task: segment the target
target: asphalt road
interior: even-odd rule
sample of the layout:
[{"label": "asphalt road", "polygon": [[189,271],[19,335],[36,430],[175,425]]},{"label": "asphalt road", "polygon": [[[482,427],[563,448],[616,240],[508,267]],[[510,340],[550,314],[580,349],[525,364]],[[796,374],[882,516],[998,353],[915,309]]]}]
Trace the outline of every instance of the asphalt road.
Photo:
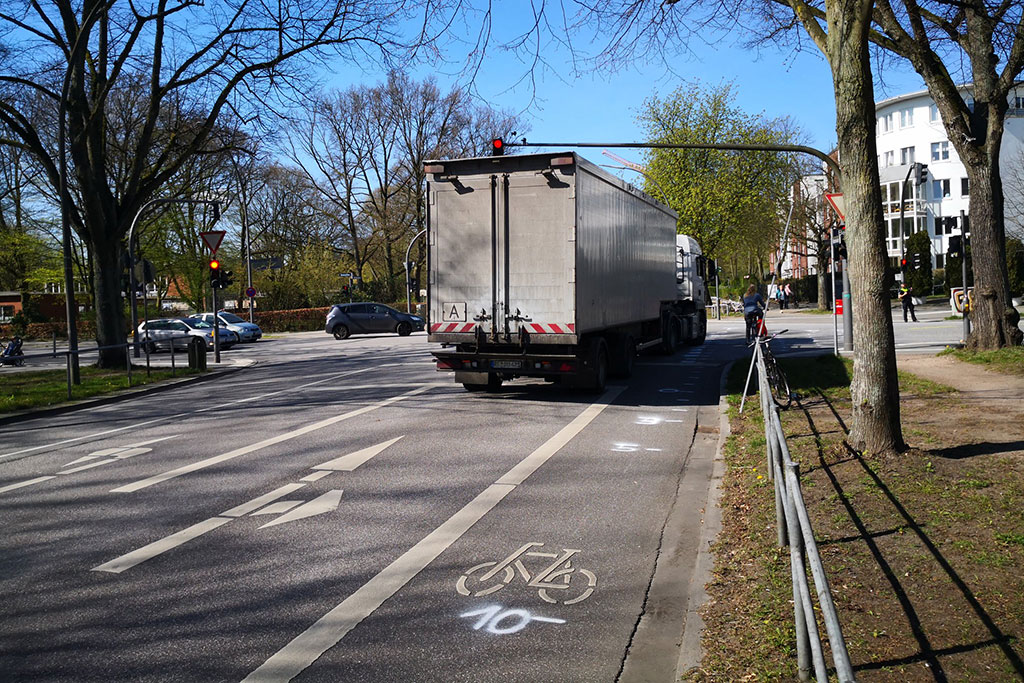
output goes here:
[{"label": "asphalt road", "polygon": [[[566,391],[538,382],[513,383],[495,394],[469,394],[433,367],[424,335],[361,337],[339,342],[321,333],[300,334],[230,351],[258,361],[241,372],[126,401],[0,426],[0,646],[0,670],[5,681],[478,680],[584,681],[643,680],[654,670],[674,671],[686,606],[651,580],[668,542],[686,570],[694,561],[717,436],[720,372],[725,361],[743,351],[741,342],[723,330],[702,347],[641,359],[631,380],[612,385],[602,396]],[[658,614],[677,632],[666,640]],[[676,540],[664,533],[671,515]]]}]

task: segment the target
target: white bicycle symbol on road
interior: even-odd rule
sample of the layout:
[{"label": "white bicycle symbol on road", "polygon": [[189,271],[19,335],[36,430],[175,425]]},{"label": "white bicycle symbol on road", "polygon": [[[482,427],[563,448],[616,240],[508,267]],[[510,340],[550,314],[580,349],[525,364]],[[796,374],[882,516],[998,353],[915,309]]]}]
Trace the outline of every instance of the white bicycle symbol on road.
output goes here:
[{"label": "white bicycle symbol on road", "polygon": [[[573,566],[571,558],[582,551],[575,549],[563,549],[560,553],[539,551],[530,549],[543,547],[544,543],[526,543],[500,562],[484,562],[471,568],[461,575],[456,584],[457,592],[465,596],[481,597],[495,593],[511,583],[518,572],[530,587],[537,588],[539,596],[548,603],[569,605],[581,602],[592,594],[597,582],[596,577],[591,571]],[[552,561],[534,574],[530,572],[525,563],[526,558],[544,558]],[[476,575],[487,568],[482,574]]]}]

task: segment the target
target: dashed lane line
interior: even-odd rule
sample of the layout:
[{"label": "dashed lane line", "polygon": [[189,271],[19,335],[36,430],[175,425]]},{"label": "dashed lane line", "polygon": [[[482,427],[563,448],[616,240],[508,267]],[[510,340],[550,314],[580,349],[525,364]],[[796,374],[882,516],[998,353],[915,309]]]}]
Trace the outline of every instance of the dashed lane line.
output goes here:
[{"label": "dashed lane line", "polygon": [[375,366],[371,368],[364,368],[337,373],[309,383],[255,396],[249,396],[213,406],[209,406],[190,411],[184,411],[125,426],[70,438],[59,441],[1,454],[0,459],[21,455],[51,448],[55,448],[69,444],[98,438],[127,430],[139,428],[209,411],[213,411],[239,404],[251,404],[255,405],[259,402],[271,397],[300,390],[346,376],[371,371],[380,366]]},{"label": "dashed lane line", "polygon": [[573,420],[447,520],[295,638],[244,679],[243,683],[290,681],[336,644],[357,625],[393,596],[525,480],[594,420],[626,387],[619,386],[611,388]]},{"label": "dashed lane line", "polygon": [[230,460],[319,430],[340,422],[398,402],[425,392],[434,387],[449,385],[434,383],[383,400],[370,405],[322,420],[288,432],[193,463],[125,485],[112,489],[111,493],[132,493],[151,486],[225,462]]}]

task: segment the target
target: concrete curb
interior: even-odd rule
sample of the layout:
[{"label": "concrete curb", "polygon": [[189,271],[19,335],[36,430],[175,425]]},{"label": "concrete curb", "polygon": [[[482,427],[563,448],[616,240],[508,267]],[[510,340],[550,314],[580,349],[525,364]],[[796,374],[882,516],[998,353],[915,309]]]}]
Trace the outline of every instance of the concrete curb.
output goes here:
[{"label": "concrete curb", "polygon": [[699,611],[708,601],[706,586],[713,578],[712,572],[715,558],[711,548],[721,529],[722,523],[722,511],[720,505],[722,492],[721,485],[726,471],[723,447],[730,434],[726,388],[726,379],[735,361],[725,366],[720,380],[719,425],[719,437],[714,458],[711,480],[705,505],[704,523],[702,527],[697,556],[687,598],[687,611],[675,680],[679,680],[683,674],[699,666],[704,655],[701,642],[704,630],[704,623]]},{"label": "concrete curb", "polygon": [[79,410],[117,403],[123,401],[169,390],[186,384],[206,381],[257,365],[257,361],[243,360],[226,367],[217,367],[205,374],[167,380],[155,384],[122,390],[115,393],[68,402],[45,408],[24,410],[0,416],[0,426],[16,423],[33,419],[56,416]]}]

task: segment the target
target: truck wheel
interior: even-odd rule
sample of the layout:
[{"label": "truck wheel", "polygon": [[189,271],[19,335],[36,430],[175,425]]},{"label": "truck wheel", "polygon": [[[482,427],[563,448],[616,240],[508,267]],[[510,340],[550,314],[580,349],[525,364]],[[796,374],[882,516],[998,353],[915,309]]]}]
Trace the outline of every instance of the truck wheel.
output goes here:
[{"label": "truck wheel", "polygon": [[676,350],[678,346],[678,319],[674,316],[670,316],[666,322],[661,349],[662,354],[667,355],[672,355]]},{"label": "truck wheel", "polygon": [[488,373],[488,380],[486,386],[486,390],[489,392],[494,392],[498,390],[501,386],[503,381],[501,377],[496,373]]},{"label": "truck wheel", "polygon": [[599,393],[604,391],[606,387],[608,371],[608,350],[605,342],[603,339],[598,342],[594,356],[593,378],[591,388],[594,392]]},{"label": "truck wheel", "polygon": [[609,370],[611,375],[616,377],[629,378],[632,374],[637,351],[634,338],[628,334],[623,334],[615,340],[615,347],[610,364]]},{"label": "truck wheel", "polygon": [[707,327],[707,315],[706,311],[701,311],[698,320],[698,330],[697,335],[693,343],[695,345],[703,345],[706,339]]},{"label": "truck wheel", "polygon": [[463,383],[463,387],[470,392],[478,392],[482,391],[487,388],[487,385],[482,384],[470,383]]}]

